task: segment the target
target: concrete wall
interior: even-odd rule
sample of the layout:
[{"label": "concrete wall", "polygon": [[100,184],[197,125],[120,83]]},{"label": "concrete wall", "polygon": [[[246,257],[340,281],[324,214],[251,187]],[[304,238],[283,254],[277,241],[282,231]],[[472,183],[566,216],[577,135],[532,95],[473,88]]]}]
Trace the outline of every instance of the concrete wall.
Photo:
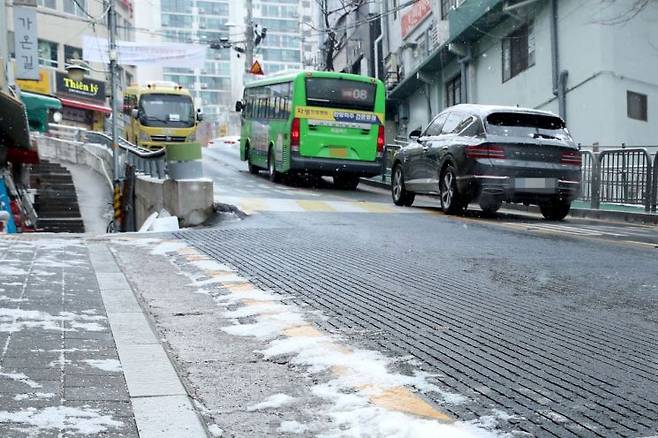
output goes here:
[{"label": "concrete wall", "polygon": [[213,214],[213,181],[204,179],[179,181],[157,179],[146,176],[138,175],[135,186],[135,210],[137,226],[138,229],[152,213],[159,212],[164,209],[172,215],[178,217],[182,227],[201,225]]}]

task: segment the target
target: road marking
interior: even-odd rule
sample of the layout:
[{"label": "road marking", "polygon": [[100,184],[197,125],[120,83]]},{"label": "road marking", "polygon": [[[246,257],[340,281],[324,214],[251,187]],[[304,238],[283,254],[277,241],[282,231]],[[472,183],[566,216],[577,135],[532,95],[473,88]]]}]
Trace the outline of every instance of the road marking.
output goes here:
[{"label": "road marking", "polygon": [[427,214],[429,210],[398,207],[388,203],[379,202],[357,201],[341,201],[331,200],[323,201],[312,199],[282,198],[242,197],[238,197],[234,196],[230,197],[219,196],[214,199],[218,202],[235,205],[241,210],[248,214],[252,214],[262,212],[330,212],[353,213],[378,213],[423,214]]},{"label": "road marking", "polygon": [[326,202],[322,201],[310,200],[298,200],[297,203],[304,211],[317,212],[335,212],[336,210],[330,205]]}]

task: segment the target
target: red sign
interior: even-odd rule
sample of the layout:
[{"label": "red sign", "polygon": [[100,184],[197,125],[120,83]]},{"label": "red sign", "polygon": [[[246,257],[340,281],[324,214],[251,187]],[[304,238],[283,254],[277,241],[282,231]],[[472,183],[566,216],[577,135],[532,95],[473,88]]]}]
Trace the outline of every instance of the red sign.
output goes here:
[{"label": "red sign", "polygon": [[412,31],[432,13],[431,0],[419,0],[401,14],[401,32],[402,38],[406,38]]}]

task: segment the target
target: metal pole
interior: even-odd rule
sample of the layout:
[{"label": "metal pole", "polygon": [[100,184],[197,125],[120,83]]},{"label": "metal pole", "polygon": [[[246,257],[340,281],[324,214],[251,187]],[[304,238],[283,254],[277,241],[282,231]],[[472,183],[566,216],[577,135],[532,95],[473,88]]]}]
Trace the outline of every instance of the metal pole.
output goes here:
[{"label": "metal pole", "polygon": [[245,62],[246,66],[245,70],[249,71],[254,61],[253,57],[254,53],[254,39],[253,16],[253,0],[246,0],[245,3],[246,13],[245,46]]},{"label": "metal pole", "polygon": [[120,181],[119,168],[118,143],[118,120],[119,115],[118,102],[117,54],[116,41],[117,25],[115,4],[115,0],[109,0],[108,19],[109,17],[109,50],[111,85],[111,98],[112,120],[111,128],[113,156],[113,178],[115,182]]},{"label": "metal pole", "polygon": [[0,3],[0,24],[2,27],[2,31],[0,31],[0,67],[3,71],[0,71],[0,91],[7,93],[9,89],[8,84],[8,66],[9,62],[7,30],[9,26],[6,6],[6,2],[3,0]]}]

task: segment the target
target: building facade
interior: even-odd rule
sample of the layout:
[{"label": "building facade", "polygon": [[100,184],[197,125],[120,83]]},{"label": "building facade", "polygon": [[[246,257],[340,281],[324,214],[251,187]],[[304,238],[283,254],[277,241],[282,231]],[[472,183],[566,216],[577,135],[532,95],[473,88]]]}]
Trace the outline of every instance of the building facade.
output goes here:
[{"label": "building facade", "polygon": [[605,9],[602,0],[538,0],[532,1],[464,0],[421,0],[408,7],[400,7],[401,0],[388,0],[382,17],[386,37],[381,41],[386,65],[379,77],[387,82],[389,93],[389,106],[394,110],[391,119],[397,134],[406,135],[409,131],[424,126],[444,108],[462,102],[511,105],[548,110],[564,117],[575,140],[584,145],[654,145],[658,136],[658,123],[652,120],[652,109],[658,104],[658,76],[654,75],[658,62],[658,29],[655,9],[648,7],[632,18],[627,15],[628,2],[605,2]]},{"label": "building facade", "polygon": [[[37,8],[38,53],[40,68],[39,81],[16,81],[13,77],[13,67],[9,69],[10,83],[16,83],[18,87],[24,91],[57,96],[63,103],[63,123],[98,130],[104,130],[105,119],[111,112],[108,105],[109,81],[106,65],[90,63],[92,69],[83,81],[71,81],[66,75],[66,65],[73,59],[85,59],[82,47],[82,40],[85,35],[107,38],[107,5],[102,2],[90,0],[49,0],[39,0]],[[119,33],[118,38],[132,40],[134,36],[133,27],[134,14],[132,0],[121,0],[116,2],[117,20]],[[15,58],[15,51],[13,29],[13,7],[8,7],[8,40],[10,57]],[[129,68],[123,71],[123,82],[131,81],[135,70]]]}]

